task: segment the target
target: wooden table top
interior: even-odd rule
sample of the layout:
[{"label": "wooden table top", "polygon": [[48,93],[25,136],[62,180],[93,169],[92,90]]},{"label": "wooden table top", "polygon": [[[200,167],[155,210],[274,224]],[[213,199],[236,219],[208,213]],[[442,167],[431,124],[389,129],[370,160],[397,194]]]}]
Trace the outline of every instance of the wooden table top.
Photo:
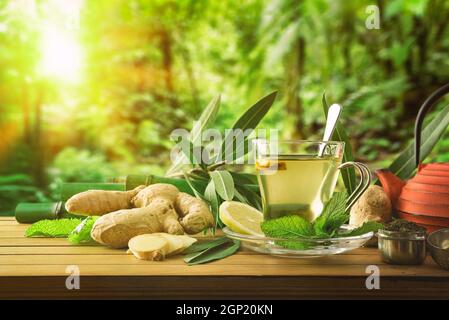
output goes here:
[{"label": "wooden table top", "polygon": [[[99,246],[73,246],[65,239],[25,238],[24,233],[28,225],[19,224],[11,217],[0,218],[0,298],[86,298],[90,297],[107,298],[262,298],[270,299],[281,298],[354,298],[417,297],[449,298],[449,272],[439,268],[429,256],[423,266],[396,266],[382,263],[375,248],[361,248],[344,254],[320,258],[296,259],[274,257],[243,250],[228,258],[203,265],[191,266],[186,265],[180,256],[172,257],[160,262],[143,261],[126,254],[125,250],[117,250]],[[371,265],[379,266],[380,273],[380,290],[366,290],[365,282],[368,276],[367,269]],[[80,290],[66,290],[65,281],[69,275],[66,271],[69,265],[76,265],[80,272]]]}]

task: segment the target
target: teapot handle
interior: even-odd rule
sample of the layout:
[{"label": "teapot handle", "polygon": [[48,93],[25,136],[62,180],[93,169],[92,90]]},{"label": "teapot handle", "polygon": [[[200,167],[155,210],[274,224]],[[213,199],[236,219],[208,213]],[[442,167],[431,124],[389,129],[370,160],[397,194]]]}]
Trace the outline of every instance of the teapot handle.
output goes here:
[{"label": "teapot handle", "polygon": [[430,95],[424,102],[420,108],[417,117],[415,124],[415,128],[414,132],[415,138],[414,146],[415,156],[415,162],[417,168],[420,163],[420,155],[421,135],[421,131],[424,118],[429,109],[441,98],[445,95],[449,93],[449,83],[448,83],[437,90]]}]

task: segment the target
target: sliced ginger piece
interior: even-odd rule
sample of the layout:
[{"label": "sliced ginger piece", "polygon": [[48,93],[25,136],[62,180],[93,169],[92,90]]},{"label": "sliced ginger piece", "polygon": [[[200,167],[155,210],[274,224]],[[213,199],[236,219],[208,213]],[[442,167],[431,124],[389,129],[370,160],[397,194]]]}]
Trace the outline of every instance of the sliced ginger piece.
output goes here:
[{"label": "sliced ginger piece", "polygon": [[170,243],[163,237],[151,234],[143,234],[131,238],[128,244],[130,252],[134,254],[138,259],[145,260],[163,260],[169,252]]},{"label": "sliced ginger piece", "polygon": [[169,244],[168,247],[168,251],[167,255],[173,255],[181,253],[183,251],[189,247],[198,240],[194,238],[187,235],[174,235],[166,233],[154,233],[153,235],[159,236],[167,240]]}]

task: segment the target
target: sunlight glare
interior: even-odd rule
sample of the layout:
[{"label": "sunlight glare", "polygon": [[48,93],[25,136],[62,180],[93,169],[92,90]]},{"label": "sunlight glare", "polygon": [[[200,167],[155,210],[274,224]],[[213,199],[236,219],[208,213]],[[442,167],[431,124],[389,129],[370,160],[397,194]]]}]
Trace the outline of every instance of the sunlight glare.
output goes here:
[{"label": "sunlight glare", "polygon": [[59,29],[55,26],[48,26],[43,30],[41,43],[42,61],[41,63],[42,73],[46,76],[71,83],[80,81],[81,74],[83,55],[82,49],[74,35],[69,32],[64,32],[63,28]]}]

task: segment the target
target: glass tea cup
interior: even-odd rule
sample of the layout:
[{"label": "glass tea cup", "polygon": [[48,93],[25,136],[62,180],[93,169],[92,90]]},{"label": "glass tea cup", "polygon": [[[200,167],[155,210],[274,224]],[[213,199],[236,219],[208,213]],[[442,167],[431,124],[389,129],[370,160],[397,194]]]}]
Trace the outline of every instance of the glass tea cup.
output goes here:
[{"label": "glass tea cup", "polygon": [[325,203],[332,197],[338,178],[340,169],[351,167],[355,167],[360,174],[360,181],[354,192],[349,196],[347,204],[348,209],[358,199],[370,184],[370,171],[364,164],[357,162],[348,162],[342,163],[344,150],[344,142],[334,141],[286,141],[257,139],[253,142],[255,159],[255,163],[262,199],[264,219],[270,219],[293,214],[300,215],[310,221],[314,220],[321,214]]}]

